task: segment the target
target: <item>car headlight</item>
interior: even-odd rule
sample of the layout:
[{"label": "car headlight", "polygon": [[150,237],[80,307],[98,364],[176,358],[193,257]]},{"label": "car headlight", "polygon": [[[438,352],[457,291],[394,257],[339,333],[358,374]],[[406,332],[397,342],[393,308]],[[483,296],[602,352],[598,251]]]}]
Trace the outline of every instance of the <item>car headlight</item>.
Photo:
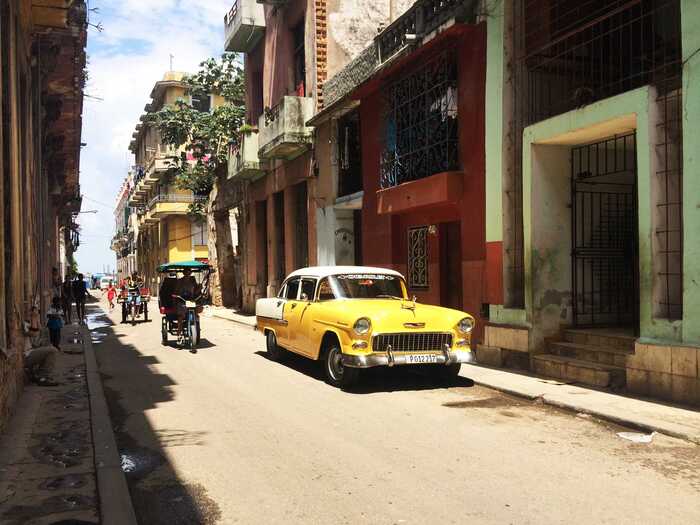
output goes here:
[{"label": "car headlight", "polygon": [[364,335],[368,333],[371,327],[371,323],[369,319],[365,318],[360,318],[354,323],[353,328],[354,332],[359,335]]},{"label": "car headlight", "polygon": [[475,323],[473,319],[469,317],[465,317],[459,321],[457,327],[460,332],[465,333],[469,333],[473,330]]}]

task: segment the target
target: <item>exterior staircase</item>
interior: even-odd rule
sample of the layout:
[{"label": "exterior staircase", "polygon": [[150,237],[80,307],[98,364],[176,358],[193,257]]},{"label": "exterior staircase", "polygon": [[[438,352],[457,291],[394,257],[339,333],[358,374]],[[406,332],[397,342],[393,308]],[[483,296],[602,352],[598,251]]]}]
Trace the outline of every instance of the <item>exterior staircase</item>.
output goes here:
[{"label": "exterior staircase", "polygon": [[602,331],[598,329],[588,330],[564,330],[564,341],[549,341],[547,347],[548,353],[532,356],[532,370],[538,374],[562,380],[580,383],[595,387],[621,389],[626,385],[626,373],[625,366],[626,356],[634,354],[635,336]]}]

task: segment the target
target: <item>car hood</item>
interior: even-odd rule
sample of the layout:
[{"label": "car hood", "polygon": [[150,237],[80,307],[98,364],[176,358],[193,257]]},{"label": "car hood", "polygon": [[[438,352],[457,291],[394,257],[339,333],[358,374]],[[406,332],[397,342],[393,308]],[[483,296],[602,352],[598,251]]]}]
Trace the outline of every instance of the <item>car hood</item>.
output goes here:
[{"label": "car hood", "polygon": [[[337,321],[343,321],[350,326],[360,317],[368,317],[372,324],[372,332],[395,331],[401,331],[407,329],[413,329],[429,331],[444,331],[453,329],[462,318],[469,315],[464,312],[438,306],[416,303],[406,300],[402,301],[390,299],[353,299],[349,300],[339,300],[326,303],[328,313],[335,316]],[[416,324],[412,326],[403,326],[409,323]]]}]

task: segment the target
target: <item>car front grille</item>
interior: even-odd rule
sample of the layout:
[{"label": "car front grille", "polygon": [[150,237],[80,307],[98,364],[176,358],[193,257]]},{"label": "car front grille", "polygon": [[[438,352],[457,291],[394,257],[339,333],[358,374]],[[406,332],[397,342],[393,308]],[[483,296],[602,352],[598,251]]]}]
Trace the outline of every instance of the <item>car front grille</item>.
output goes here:
[{"label": "car front grille", "polygon": [[372,345],[373,352],[386,352],[389,344],[393,352],[435,351],[439,351],[443,350],[446,344],[452,347],[452,334],[448,333],[434,332],[418,332],[414,333],[399,333],[381,334],[373,336]]}]

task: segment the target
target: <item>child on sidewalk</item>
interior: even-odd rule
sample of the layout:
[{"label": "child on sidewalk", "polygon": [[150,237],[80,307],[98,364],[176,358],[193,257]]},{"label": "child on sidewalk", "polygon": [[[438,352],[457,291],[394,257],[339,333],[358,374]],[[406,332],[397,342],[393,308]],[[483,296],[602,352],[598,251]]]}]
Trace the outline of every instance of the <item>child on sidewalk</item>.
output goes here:
[{"label": "child on sidewalk", "polygon": [[60,298],[56,297],[52,300],[52,304],[47,313],[47,327],[49,331],[50,339],[51,343],[55,348],[60,350],[61,334],[61,330],[63,326],[62,313]]}]

